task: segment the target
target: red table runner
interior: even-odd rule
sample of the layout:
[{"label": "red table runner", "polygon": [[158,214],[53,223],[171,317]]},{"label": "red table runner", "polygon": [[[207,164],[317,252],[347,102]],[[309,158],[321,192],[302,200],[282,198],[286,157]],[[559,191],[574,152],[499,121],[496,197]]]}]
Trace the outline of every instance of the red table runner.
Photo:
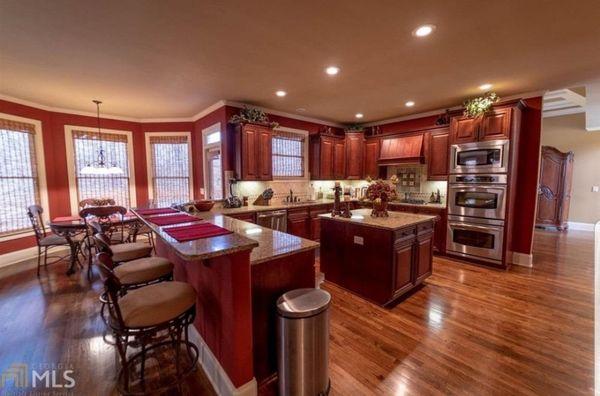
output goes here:
[{"label": "red table runner", "polygon": [[162,226],[176,224],[189,222],[196,221],[200,221],[200,219],[196,217],[185,214],[175,214],[177,215],[161,216],[156,216],[148,217],[145,219],[159,226]]},{"label": "red table runner", "polygon": [[179,242],[183,242],[193,240],[223,235],[231,234],[233,232],[226,229],[207,222],[203,222],[190,225],[174,227],[166,229],[164,231]]},{"label": "red table runner", "polygon": [[150,208],[146,209],[138,209],[137,211],[140,215],[147,216],[162,214],[175,213],[177,212],[177,210],[170,208]]}]

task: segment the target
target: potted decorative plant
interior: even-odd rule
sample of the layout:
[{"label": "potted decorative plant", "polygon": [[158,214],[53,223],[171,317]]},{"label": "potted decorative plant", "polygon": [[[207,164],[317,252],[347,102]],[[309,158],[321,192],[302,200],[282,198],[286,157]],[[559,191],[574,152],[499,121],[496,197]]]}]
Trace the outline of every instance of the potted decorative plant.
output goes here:
[{"label": "potted decorative plant", "polygon": [[371,216],[376,217],[388,217],[387,205],[389,201],[396,198],[396,191],[394,187],[390,184],[382,180],[377,180],[369,185],[367,189],[367,194],[368,199],[372,201],[373,205]]},{"label": "potted decorative plant", "polygon": [[497,94],[493,92],[488,92],[482,96],[467,100],[463,103],[464,109],[465,107],[464,114],[465,116],[473,118],[481,117],[491,109],[492,105],[500,100]]},{"label": "potted decorative plant", "polygon": [[252,123],[267,124],[271,126],[271,128],[276,128],[280,125],[275,122],[270,122],[268,117],[265,112],[259,109],[254,108],[244,107],[239,113],[234,115],[230,118],[229,122],[233,124],[246,123]]}]

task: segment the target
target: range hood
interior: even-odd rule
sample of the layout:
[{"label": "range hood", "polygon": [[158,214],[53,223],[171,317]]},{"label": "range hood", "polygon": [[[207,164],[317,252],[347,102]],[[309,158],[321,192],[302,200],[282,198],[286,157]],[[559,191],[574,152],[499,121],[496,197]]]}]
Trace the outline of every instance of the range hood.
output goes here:
[{"label": "range hood", "polygon": [[405,137],[392,137],[382,139],[381,144],[380,155],[378,161],[379,166],[397,165],[401,164],[420,163],[424,163],[423,142],[423,134],[422,134]]}]

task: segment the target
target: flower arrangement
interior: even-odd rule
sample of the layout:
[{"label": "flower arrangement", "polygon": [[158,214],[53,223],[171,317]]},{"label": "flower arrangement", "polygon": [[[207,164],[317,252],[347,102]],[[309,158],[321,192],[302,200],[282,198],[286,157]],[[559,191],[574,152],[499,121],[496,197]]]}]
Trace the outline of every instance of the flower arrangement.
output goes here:
[{"label": "flower arrangement", "polygon": [[270,122],[268,117],[265,112],[259,109],[254,108],[250,108],[245,106],[239,113],[234,115],[230,118],[229,122],[235,124],[246,122],[269,124],[273,128],[279,127],[279,124],[275,122]]},{"label": "flower arrangement", "polygon": [[390,184],[382,180],[377,180],[369,185],[366,192],[367,198],[373,202],[373,209],[370,216],[377,217],[388,217],[387,206],[388,201],[396,198],[396,191],[394,187]]},{"label": "flower arrangement", "polygon": [[499,96],[493,92],[488,92],[482,96],[467,100],[462,104],[465,108],[464,115],[468,117],[476,118],[481,116],[488,112],[491,109],[492,105],[500,100]]}]

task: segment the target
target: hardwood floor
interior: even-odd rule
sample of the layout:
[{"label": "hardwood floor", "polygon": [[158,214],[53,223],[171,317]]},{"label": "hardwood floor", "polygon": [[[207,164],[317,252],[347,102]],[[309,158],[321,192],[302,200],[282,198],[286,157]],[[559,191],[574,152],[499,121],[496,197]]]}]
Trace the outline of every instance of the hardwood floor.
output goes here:
[{"label": "hardwood floor", "polygon": [[[569,231],[567,235],[537,230],[534,248],[534,269],[513,266],[508,272],[463,264],[443,258],[434,258],[434,273],[426,282],[426,286],[392,309],[380,308],[326,282],[323,287],[332,293],[330,363],[332,395],[512,394],[531,394],[556,395],[593,393],[593,238],[591,233]],[[64,275],[65,265],[58,264],[48,268],[38,280],[33,269],[0,279],[0,371],[14,363],[43,364],[61,363],[72,366],[76,383],[74,394],[114,395],[115,349],[103,341],[104,323],[99,319],[97,296],[102,286],[98,279],[90,286],[81,272],[69,278]],[[214,394],[202,372],[198,371],[184,386],[184,394]],[[23,391],[16,388],[4,388],[0,394]]]}]

